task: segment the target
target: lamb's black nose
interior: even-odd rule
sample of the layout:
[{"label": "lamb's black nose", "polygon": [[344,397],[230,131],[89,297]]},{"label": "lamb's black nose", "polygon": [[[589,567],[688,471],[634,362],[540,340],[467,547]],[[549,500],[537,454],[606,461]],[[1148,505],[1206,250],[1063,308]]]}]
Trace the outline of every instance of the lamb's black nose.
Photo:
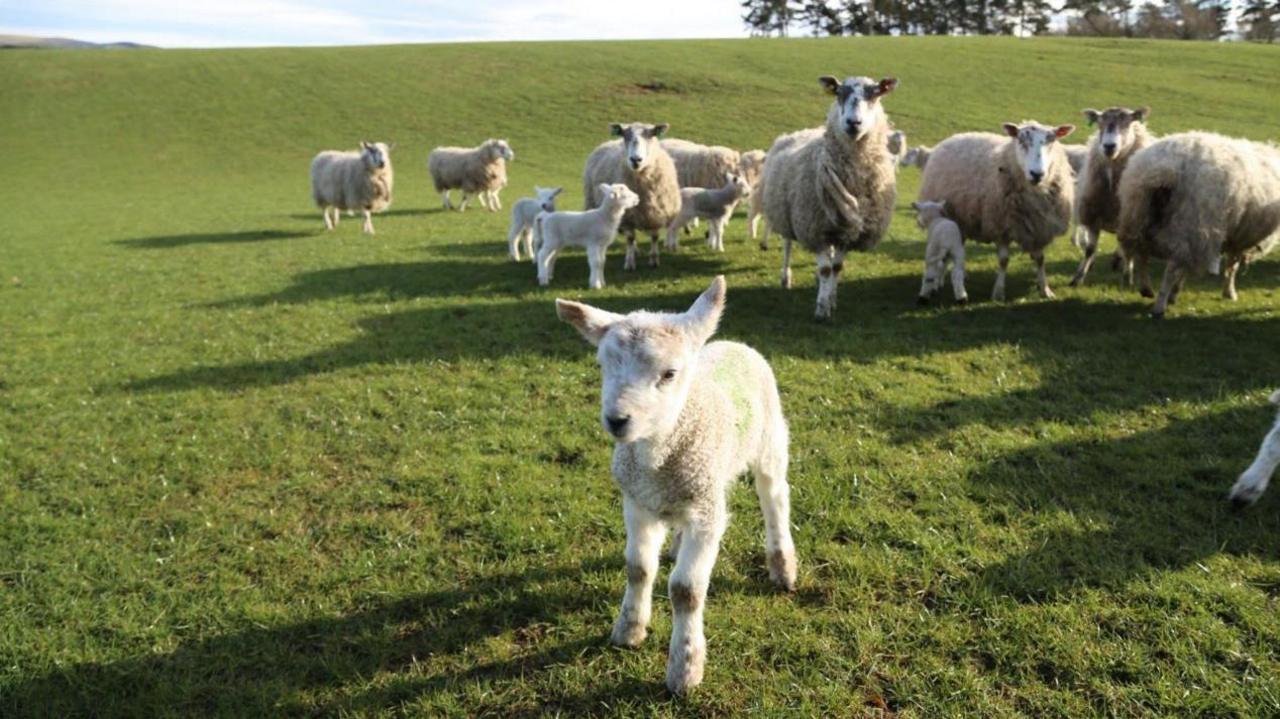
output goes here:
[{"label": "lamb's black nose", "polygon": [[1031,184],[1038,184],[1042,180],[1044,173],[1033,171],[1029,173]]},{"label": "lamb's black nose", "polygon": [[629,416],[624,416],[622,417],[606,417],[606,421],[609,431],[616,436],[622,434],[626,428],[630,418]]}]

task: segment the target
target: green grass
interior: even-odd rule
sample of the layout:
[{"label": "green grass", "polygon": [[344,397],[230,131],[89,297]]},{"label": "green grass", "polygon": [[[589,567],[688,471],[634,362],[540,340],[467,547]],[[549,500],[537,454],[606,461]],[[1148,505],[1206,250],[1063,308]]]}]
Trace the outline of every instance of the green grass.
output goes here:
[{"label": "green grass", "polygon": [[[3,716],[390,715],[860,716],[1276,715],[1280,709],[1280,491],[1238,515],[1222,499],[1272,418],[1264,398],[1280,379],[1279,261],[1261,261],[1240,279],[1241,301],[1225,303],[1212,279],[1194,280],[1163,324],[1102,265],[1082,290],[1066,288],[1077,252],[1060,240],[1049,253],[1057,301],[1036,299],[1029,260],[1013,258],[1009,303],[915,308],[924,244],[906,209],[920,178],[905,169],[892,233],[875,252],[850,259],[835,322],[814,324],[812,258],[799,254],[794,291],[776,288],[779,253],[749,246],[741,220],[731,224],[724,256],[692,243],[656,270],[622,273],[619,248],[609,257],[607,290],[588,293],[582,255],[562,259],[553,288],[538,289],[531,266],[505,260],[506,213],[442,214],[424,172],[428,148],[507,136],[516,152],[506,204],[544,183],[566,185],[565,207],[578,206],[581,162],[612,120],[669,121],[678,137],[765,148],[776,134],[821,122],[827,103],[814,82],[820,73],[897,75],[903,84],[885,103],[914,143],[1010,121],[1078,122],[1080,107],[1149,103],[1156,133],[1198,128],[1275,139],[1280,48],[1234,44],[918,38],[911,39],[456,45],[350,49],[0,53],[0,643],[0,712]],[[669,699],[662,685],[670,606],[657,598],[655,632],[641,651],[611,650],[605,639],[623,588],[621,503],[608,475],[610,445],[598,425],[598,374],[588,348],[553,315],[553,297],[586,298],[612,310],[684,308],[717,272],[729,277],[729,306],[721,335],[753,344],[773,362],[792,429],[794,527],[802,570],[796,595],[772,593],[763,566],[760,520],[751,491],[737,492],[708,607],[708,679],[690,700]],[[309,199],[307,164],[318,149],[352,147],[362,138],[398,142],[396,202],[366,238],[352,219],[328,235]],[[970,294],[984,299],[995,277],[992,251],[972,251]]]}]

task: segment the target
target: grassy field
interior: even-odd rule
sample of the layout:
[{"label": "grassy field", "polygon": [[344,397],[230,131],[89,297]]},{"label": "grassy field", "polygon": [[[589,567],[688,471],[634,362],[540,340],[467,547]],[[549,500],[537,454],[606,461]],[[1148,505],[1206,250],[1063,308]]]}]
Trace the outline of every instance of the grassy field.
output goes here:
[{"label": "grassy field", "polygon": [[[1272,418],[1264,398],[1280,381],[1280,260],[1261,261],[1240,278],[1241,301],[1226,303],[1211,278],[1193,281],[1163,324],[1100,263],[1087,288],[1066,287],[1078,253],[1062,240],[1050,252],[1057,301],[1036,298],[1030,261],[1014,256],[1007,303],[915,308],[924,245],[907,209],[920,175],[904,169],[892,233],[875,252],[850,259],[835,321],[815,325],[813,258],[797,255],[795,290],[776,288],[780,252],[757,250],[736,219],[722,256],[693,243],[659,267],[625,274],[615,245],[604,291],[588,292],[582,254],[562,258],[553,288],[537,288],[532,267],[505,259],[506,214],[441,212],[424,165],[429,147],[508,137],[516,152],[506,204],[540,184],[565,185],[564,207],[579,205],[581,162],[614,120],[668,121],[678,137],[765,148],[777,133],[820,123],[828,104],[814,80],[822,73],[899,76],[887,109],[915,143],[1010,121],[1079,122],[1081,107],[1149,103],[1156,133],[1201,127],[1259,139],[1279,137],[1280,47],[970,38],[411,46],[350,49],[0,53],[0,716],[392,715],[855,716],[1260,716],[1280,713],[1280,491],[1235,515],[1223,500]],[[586,298],[610,309],[683,309],[717,272],[729,278],[729,306],[720,336],[750,342],[773,362],[792,429],[794,528],[802,571],[795,595],[774,594],[765,572],[754,493],[739,491],[708,601],[708,679],[690,700],[669,699],[662,684],[670,605],[657,597],[655,632],[641,651],[612,650],[605,641],[624,583],[620,502],[609,476],[610,445],[598,424],[598,372],[588,348],[554,316],[553,297]],[[328,235],[309,199],[307,164],[318,149],[354,147],[358,139],[396,141],[397,199],[368,238],[351,219]],[[994,281],[994,252],[972,251],[970,294],[982,301]]]}]

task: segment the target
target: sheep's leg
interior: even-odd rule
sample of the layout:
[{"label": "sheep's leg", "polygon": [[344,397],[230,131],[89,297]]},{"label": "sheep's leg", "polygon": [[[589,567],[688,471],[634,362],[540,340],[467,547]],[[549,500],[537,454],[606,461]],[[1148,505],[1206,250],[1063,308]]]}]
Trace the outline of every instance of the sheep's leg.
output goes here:
[{"label": "sheep's leg", "polygon": [[1162,283],[1151,312],[1151,316],[1156,319],[1160,319],[1164,317],[1171,298],[1176,296],[1177,288],[1183,280],[1184,270],[1172,260],[1166,262],[1166,268],[1162,279]]},{"label": "sheep's leg", "polygon": [[815,314],[815,318],[820,321],[830,319],[836,307],[839,276],[843,267],[843,253],[831,247],[827,247],[824,251],[818,253],[818,296]]},{"label": "sheep's leg", "polygon": [[482,190],[477,192],[475,196],[476,200],[482,208],[491,210],[489,190]]},{"label": "sheep's leg", "polygon": [[1170,293],[1168,300],[1168,305],[1175,305],[1184,286],[1188,273],[1184,271],[1179,276]]},{"label": "sheep's leg", "polygon": [[470,194],[465,191],[461,191],[462,197],[458,209],[459,213],[465,211],[467,204],[470,199]]},{"label": "sheep's leg", "polygon": [[[792,240],[784,235],[783,242],[783,254],[781,278],[781,285],[783,289],[790,289],[792,285],[791,258],[792,248]],[[766,238],[767,240],[768,229],[766,220]],[[762,241],[762,248],[764,248],[764,241]]]},{"label": "sheep's leg", "polygon": [[1080,264],[1070,283],[1070,287],[1077,287],[1083,284],[1086,276],[1087,276],[1095,259],[1099,241],[1099,231],[1094,228],[1078,228],[1078,231],[1082,230],[1087,234],[1087,239],[1083,247],[1085,255]]},{"label": "sheep's leg", "polygon": [[669,649],[666,681],[668,689],[676,694],[683,694],[701,683],[705,666],[706,644],[703,626],[704,607],[711,574],[718,552],[719,546],[727,521],[727,513],[723,507],[717,507],[712,515],[684,527],[676,564],[669,581],[669,591],[673,612],[673,630]]},{"label": "sheep's leg", "polygon": [[441,193],[443,201],[442,204],[444,209],[448,210],[453,209],[451,198],[450,196],[451,190],[445,190]]},{"label": "sheep's leg", "polygon": [[520,243],[524,237],[527,227],[516,222],[513,222],[509,230],[508,241],[510,259],[518,262],[521,258],[520,251]]},{"label": "sheep's leg", "polygon": [[1141,296],[1149,298],[1155,297],[1150,276],[1149,258],[1144,255],[1137,258],[1130,260],[1131,275],[1130,284],[1133,284],[1133,276],[1138,275],[1139,291]]},{"label": "sheep's leg", "polygon": [[371,217],[371,211],[367,209],[363,210],[364,222],[362,229],[363,232],[371,235],[375,234]]},{"label": "sheep's leg", "polygon": [[1272,476],[1280,465],[1280,417],[1278,417],[1275,424],[1265,437],[1254,461],[1239,478],[1230,491],[1229,499],[1238,506],[1256,501],[1266,489]]},{"label": "sheep's leg", "polygon": [[537,267],[538,281],[541,286],[547,286],[553,277],[555,259],[559,248],[544,240],[542,246],[538,249],[535,261]]},{"label": "sheep's leg", "polygon": [[637,647],[645,640],[651,616],[653,583],[657,575],[661,547],[666,533],[665,526],[659,518],[639,506],[624,493],[623,500],[623,513],[626,526],[627,540],[625,553],[627,577],[627,585],[620,611],[611,634],[611,642],[617,646]]},{"label": "sheep's leg", "polygon": [[533,232],[532,227],[526,227],[522,234],[523,241],[526,255],[532,259],[534,257],[533,236]]},{"label": "sheep's leg", "polygon": [[789,527],[789,486],[786,479],[788,459],[787,454],[785,425],[779,417],[774,423],[771,433],[774,445],[766,450],[766,454],[752,469],[757,494],[764,518],[766,542],[766,561],[771,580],[780,588],[786,591],[793,591],[795,587],[797,568],[794,546]]},{"label": "sheep's leg", "polygon": [[962,245],[953,255],[953,266],[951,274],[954,294],[956,300],[958,304],[967,304],[968,301],[967,292],[965,288],[965,253]]},{"label": "sheep's leg", "polygon": [[1225,267],[1222,271],[1223,277],[1223,298],[1233,301],[1237,301],[1238,297],[1235,282],[1237,274],[1242,262],[1240,257],[1234,255],[1229,257]]},{"label": "sheep's leg", "polygon": [[768,245],[769,237],[771,233],[771,227],[767,217],[763,217],[763,228],[761,236],[760,245],[759,244],[761,250],[768,250]]},{"label": "sheep's leg", "polygon": [[490,199],[491,211],[496,211],[503,208],[500,199],[498,190],[493,190],[490,194]]},{"label": "sheep's leg", "polygon": [[589,269],[590,269],[589,284],[589,289],[600,289],[604,287],[604,267],[607,249],[603,244],[598,245],[591,245],[587,248]]},{"label": "sheep's leg", "polygon": [[756,240],[758,235],[758,228],[760,217],[760,215],[752,209],[749,208],[748,213],[749,236],[751,240]]},{"label": "sheep's leg", "polygon": [[678,232],[682,228],[687,230],[687,225],[684,224],[685,217],[678,213],[676,217],[668,227],[666,241],[666,250],[673,252],[678,251],[679,247]]},{"label": "sheep's leg", "polygon": [[992,297],[993,301],[1001,302],[1005,300],[1006,292],[1006,279],[1010,253],[1010,249],[1008,245],[1002,244],[997,246],[998,268],[995,284],[993,288]]},{"label": "sheep's leg", "polygon": [[1048,299],[1056,298],[1048,283],[1046,268],[1046,259],[1043,251],[1039,251],[1030,255],[1037,266],[1037,285],[1041,296]]},{"label": "sheep's leg", "polygon": [[324,223],[327,230],[331,231],[335,229],[335,223],[330,216],[330,210],[332,209],[336,212],[336,208],[324,207],[323,210]]},{"label": "sheep's leg", "polygon": [[651,240],[649,258],[649,267],[659,267],[659,232],[651,232],[650,235]]},{"label": "sheep's leg", "polygon": [[632,271],[636,269],[636,239],[634,230],[629,230],[626,234],[627,247],[624,262],[624,271]]}]

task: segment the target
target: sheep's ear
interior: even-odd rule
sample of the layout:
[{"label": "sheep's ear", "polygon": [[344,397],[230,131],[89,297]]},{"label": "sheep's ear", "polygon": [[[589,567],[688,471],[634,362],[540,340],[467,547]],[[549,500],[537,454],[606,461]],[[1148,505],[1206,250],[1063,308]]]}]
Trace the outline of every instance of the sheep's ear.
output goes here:
[{"label": "sheep's ear", "polygon": [[623,134],[623,128],[622,124],[618,123],[612,123],[610,126],[610,130],[611,136],[617,137],[621,137]]},{"label": "sheep's ear", "polygon": [[612,191],[612,189],[610,185],[606,183],[601,183],[597,185],[596,191],[598,198],[602,199],[610,195]]},{"label": "sheep's ear", "polygon": [[917,201],[913,201],[910,205],[914,210],[919,211],[923,209],[921,203]]},{"label": "sheep's ear", "polygon": [[835,76],[826,75],[818,78],[820,85],[825,89],[828,94],[835,95],[840,87],[840,82]]},{"label": "sheep's ear", "polygon": [[1017,138],[1019,134],[1019,128],[1016,124],[1010,123],[1004,123],[1002,127],[1006,133],[1008,135],[1012,138]]},{"label": "sheep's ear", "polygon": [[396,145],[397,144],[393,142],[393,143],[388,144],[387,149],[388,152],[395,149]]},{"label": "sheep's ear", "polygon": [[609,312],[585,304],[557,298],[556,303],[557,316],[562,320],[574,326],[587,341],[594,346],[598,345],[610,326],[622,319],[622,315]]},{"label": "sheep's ear", "polygon": [[360,140],[360,145],[362,150],[366,150],[369,149],[370,145],[371,144],[364,140]]},{"label": "sheep's ear", "polygon": [[1149,118],[1151,111],[1148,106],[1142,106],[1132,112],[1133,119],[1140,122],[1146,122]]},{"label": "sheep's ear", "polygon": [[1082,113],[1085,118],[1088,125],[1091,126],[1095,125],[1100,120],[1101,114],[1098,110],[1089,108],[1082,111]]},{"label": "sheep's ear", "polygon": [[686,325],[700,343],[705,343],[715,332],[724,307],[726,291],[726,282],[723,275],[719,275],[712,282],[708,289],[704,291],[685,314]]},{"label": "sheep's ear", "polygon": [[878,86],[877,95],[884,95],[895,90],[899,82],[897,78],[887,77],[879,81]]},{"label": "sheep's ear", "polygon": [[563,187],[557,187],[552,189],[550,197],[554,198],[560,194],[563,190]]},{"label": "sheep's ear", "polygon": [[668,123],[662,123],[652,126],[651,132],[654,137],[661,138],[667,132],[670,127]]},{"label": "sheep's ear", "polygon": [[1066,137],[1073,133],[1075,129],[1075,125],[1069,124],[1064,124],[1055,128],[1054,133],[1056,139],[1061,139]]}]

